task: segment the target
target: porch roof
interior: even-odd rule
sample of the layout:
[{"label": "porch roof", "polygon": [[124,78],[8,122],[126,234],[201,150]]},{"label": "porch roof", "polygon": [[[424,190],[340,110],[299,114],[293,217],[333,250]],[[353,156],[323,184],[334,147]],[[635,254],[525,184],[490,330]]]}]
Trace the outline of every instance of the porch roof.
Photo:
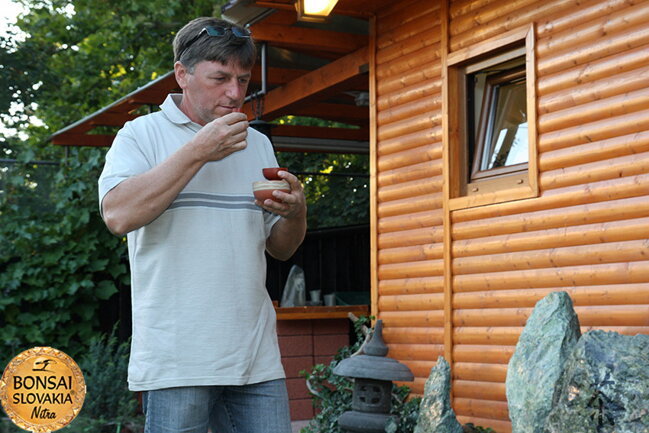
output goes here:
[{"label": "porch roof", "polygon": [[[265,62],[260,59],[254,67],[249,93],[263,97],[248,98],[243,108],[250,120],[258,116],[263,120],[271,121],[285,115],[316,117],[352,125],[356,129],[279,125],[272,130],[274,144],[277,151],[305,151],[351,153],[367,153],[369,149],[369,21],[373,13],[388,4],[390,0],[340,0],[325,23],[299,22],[292,0],[231,0],[221,8],[223,17],[238,24],[249,26],[257,43],[265,46]],[[110,146],[115,135],[96,133],[95,128],[103,126],[120,127],[127,121],[137,117],[136,110],[143,106],[158,106],[169,92],[180,91],[172,70],[109,105],[54,133],[51,137],[52,144],[67,146]],[[263,87],[262,76],[266,77]]]}]

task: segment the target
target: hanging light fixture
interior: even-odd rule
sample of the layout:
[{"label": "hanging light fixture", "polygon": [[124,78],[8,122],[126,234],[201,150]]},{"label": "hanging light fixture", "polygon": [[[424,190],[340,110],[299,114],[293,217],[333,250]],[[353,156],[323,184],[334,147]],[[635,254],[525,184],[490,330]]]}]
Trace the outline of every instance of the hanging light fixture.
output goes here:
[{"label": "hanging light fixture", "polygon": [[332,10],[339,0],[296,0],[295,5],[298,15],[298,20],[313,22],[324,22],[330,14]]}]

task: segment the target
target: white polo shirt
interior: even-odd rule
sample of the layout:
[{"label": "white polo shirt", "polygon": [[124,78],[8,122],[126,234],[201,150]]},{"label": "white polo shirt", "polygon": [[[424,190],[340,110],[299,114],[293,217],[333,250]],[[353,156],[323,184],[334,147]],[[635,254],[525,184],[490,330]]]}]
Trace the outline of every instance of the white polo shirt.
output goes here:
[{"label": "white polo shirt", "polygon": [[[133,334],[128,376],[129,389],[139,391],[184,386],[217,385],[238,385],[260,382],[284,377],[277,340],[275,312],[265,286],[266,268],[265,243],[273,224],[280,218],[254,205],[252,182],[263,179],[262,168],[278,166],[268,137],[248,127],[247,148],[221,160],[205,164],[168,208],[154,222],[127,234],[132,286]],[[178,107],[182,95],[169,95],[159,111],[128,122],[119,132],[106,156],[106,163],[99,180],[99,201],[123,180],[147,171],[160,163],[191,139],[201,126],[192,122]]]}]

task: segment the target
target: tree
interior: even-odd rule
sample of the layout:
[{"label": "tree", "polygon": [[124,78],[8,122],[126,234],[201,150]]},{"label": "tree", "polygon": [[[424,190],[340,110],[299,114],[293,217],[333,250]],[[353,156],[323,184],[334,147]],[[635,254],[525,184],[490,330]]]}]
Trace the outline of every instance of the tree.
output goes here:
[{"label": "tree", "polygon": [[197,16],[210,15],[220,10],[219,1],[203,0],[184,1],[178,0],[137,0],[126,2],[115,0],[22,0],[29,11],[18,19],[18,27],[27,34],[25,41],[11,44],[4,41],[1,75],[4,82],[12,84],[1,91],[0,108],[6,108],[10,102],[22,103],[26,111],[35,110],[50,131],[54,131],[107,104],[172,68],[173,60],[170,46],[176,31],[190,19]]},{"label": "tree", "polygon": [[[116,293],[118,283],[127,281],[124,239],[112,236],[105,228],[98,212],[96,182],[102,165],[104,149],[73,149],[66,158],[63,150],[47,143],[50,134],[124,95],[170,69],[172,64],[171,43],[175,31],[190,19],[220,10],[219,3],[211,0],[135,0],[127,2],[112,0],[22,0],[27,11],[16,23],[24,35],[24,41],[9,36],[0,38],[0,76],[4,85],[0,91],[0,114],[4,124],[16,128],[18,135],[3,137],[0,143],[0,158],[16,159],[16,163],[0,167],[0,287],[3,291],[0,301],[0,349],[4,363],[21,350],[38,345],[52,345],[73,355],[83,350],[92,336],[98,332],[98,310],[101,302]],[[35,160],[48,160],[60,165],[39,165]],[[10,114],[9,107],[23,107],[22,112]],[[30,123],[30,117],[40,119],[39,123]]]}]

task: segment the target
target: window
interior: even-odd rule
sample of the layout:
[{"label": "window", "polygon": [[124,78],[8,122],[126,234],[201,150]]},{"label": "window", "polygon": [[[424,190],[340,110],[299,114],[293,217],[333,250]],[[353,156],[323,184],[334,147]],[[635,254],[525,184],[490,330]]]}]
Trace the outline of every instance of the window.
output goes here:
[{"label": "window", "polygon": [[533,31],[528,28],[507,33],[502,36],[485,42],[480,46],[448,55],[448,80],[449,134],[447,138],[449,143],[450,196],[452,209],[456,209],[532,197],[538,194],[536,166],[536,123],[533,44]]}]

